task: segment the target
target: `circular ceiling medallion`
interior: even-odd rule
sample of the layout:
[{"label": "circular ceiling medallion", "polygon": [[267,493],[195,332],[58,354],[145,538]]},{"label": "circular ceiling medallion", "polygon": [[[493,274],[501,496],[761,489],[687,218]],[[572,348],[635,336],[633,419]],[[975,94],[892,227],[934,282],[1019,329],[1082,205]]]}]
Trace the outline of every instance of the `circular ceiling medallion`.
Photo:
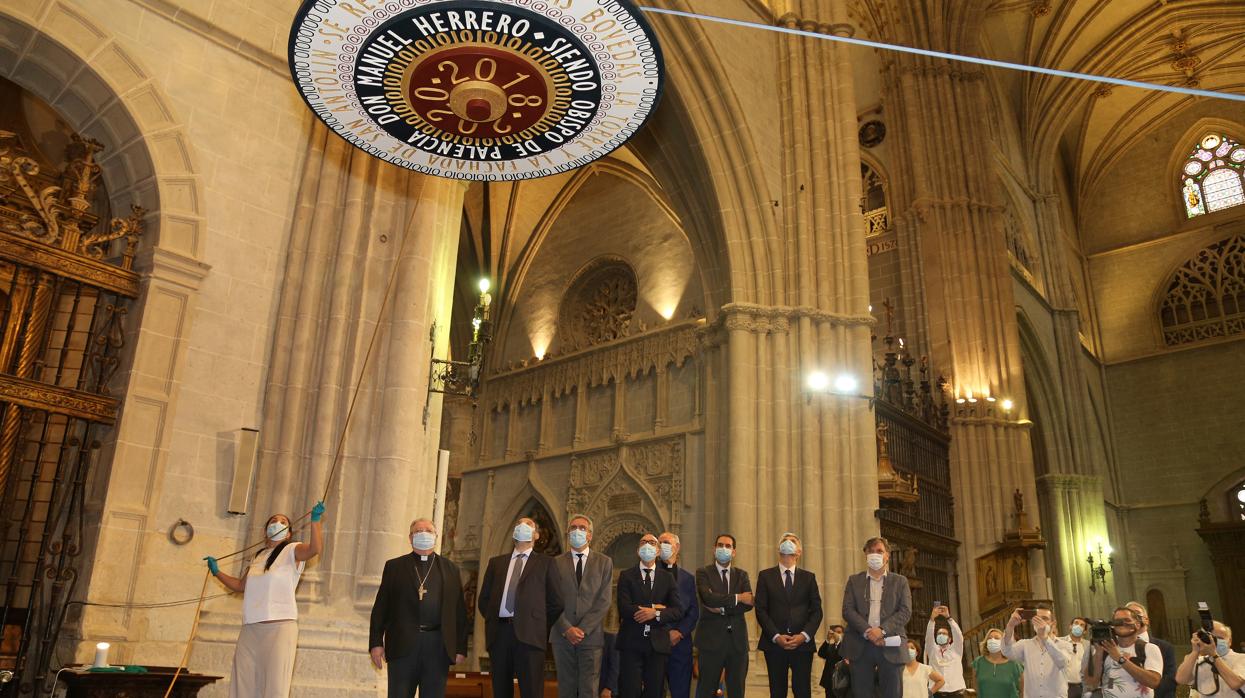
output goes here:
[{"label": "circular ceiling medallion", "polygon": [[530,179],[568,171],[600,158],[622,145],[640,128],[656,106],[662,90],[663,70],[660,48],[647,22],[628,0],[303,0],[290,34],[289,65],[300,94],[320,120],[353,145],[387,162],[435,176],[488,181]]}]

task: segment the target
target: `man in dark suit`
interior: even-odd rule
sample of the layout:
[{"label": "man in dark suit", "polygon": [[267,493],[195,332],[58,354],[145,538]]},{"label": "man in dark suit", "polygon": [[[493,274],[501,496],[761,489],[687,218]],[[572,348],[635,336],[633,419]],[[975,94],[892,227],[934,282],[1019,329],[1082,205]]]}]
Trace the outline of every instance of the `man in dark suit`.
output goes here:
[{"label": "man in dark suit", "polygon": [[454,563],[435,554],[436,527],[429,519],[417,519],[410,526],[410,538],[413,552],[386,562],[370,619],[369,647],[372,662],[380,670],[388,660],[388,698],[411,698],[418,689],[421,698],[440,698],[444,697],[450,665],[464,662],[467,649],[468,618],[459,568]]},{"label": "man in dark suit", "polygon": [[665,684],[666,662],[671,649],[669,629],[681,616],[682,606],[674,576],[657,566],[658,538],[649,532],[642,537],[637,553],[641,563],[623,570],[619,575],[617,595],[620,624],[617,643],[620,654],[620,675],[619,686],[622,698],[661,698]]},{"label": "man in dark suit", "polygon": [[552,645],[557,671],[559,698],[596,698],[604,642],[602,625],[609,609],[613,562],[605,555],[590,551],[593,524],[586,515],[574,515],[568,523],[568,540],[571,550],[555,559],[555,567],[564,605],[563,611],[551,630],[549,638]]},{"label": "man in dark suit", "polygon": [[616,634],[605,632],[603,636],[603,649],[598,688],[599,698],[616,698],[619,694],[619,667],[620,659],[616,644]]},{"label": "man in dark suit", "polygon": [[671,653],[667,665],[667,684],[672,698],[690,698],[693,672],[692,634],[701,613],[696,594],[696,582],[693,574],[680,566],[681,541],[677,535],[671,532],[663,532],[659,537],[659,558],[661,566],[675,576],[680,600],[683,605],[681,618],[670,630]]},{"label": "man in dark suit", "polygon": [[819,684],[827,691],[831,691],[834,666],[841,660],[840,649],[840,641],[844,633],[843,625],[829,625],[825,641],[818,650],[818,656],[825,660],[823,671]]},{"label": "man in dark suit", "polygon": [[811,672],[816,632],[824,615],[816,574],[796,566],[802,554],[802,544],[796,535],[787,532],[780,540],[778,566],[759,571],[755,597],[756,617],[761,630],[758,648],[764,652],[767,668],[771,698],[786,698],[789,673],[791,690],[795,698],[811,698]]},{"label": "man in dark suit", "polygon": [[514,548],[512,553],[496,556],[489,561],[479,588],[478,608],[486,624],[486,646],[491,662],[491,673],[494,698],[513,698],[513,682],[517,677],[521,698],[540,698],[543,694],[543,667],[546,643],[551,627],[562,611],[562,602],[553,558],[533,552],[534,543],[540,536],[534,521],[529,518],[520,518],[513,531]]},{"label": "man in dark suit", "polygon": [[911,597],[907,579],[886,569],[890,558],[889,544],[883,537],[870,538],[864,547],[868,570],[850,576],[845,586],[842,613],[847,626],[840,645],[840,652],[850,663],[853,698],[873,698],[873,680],[876,672],[880,698],[899,698],[902,694],[902,668],[907,662],[906,625],[911,616]]},{"label": "man in dark suit", "polygon": [[753,608],[752,588],[746,571],[732,566],[736,548],[735,538],[728,533],[716,537],[714,552],[715,562],[696,571],[697,596],[701,607],[701,617],[694,636],[694,645],[699,651],[699,677],[696,694],[697,698],[713,698],[717,690],[720,677],[725,669],[726,698],[743,698],[745,681],[749,662],[749,652],[745,614]]},{"label": "man in dark suit", "polygon": [[1145,607],[1136,601],[1131,601],[1124,605],[1136,612],[1142,618],[1142,624],[1139,628],[1137,636],[1140,640],[1153,644],[1159,648],[1163,661],[1163,669],[1159,684],[1154,690],[1154,698],[1175,698],[1177,683],[1175,676],[1175,672],[1179,664],[1176,659],[1174,648],[1167,640],[1152,636],[1148,613]]}]

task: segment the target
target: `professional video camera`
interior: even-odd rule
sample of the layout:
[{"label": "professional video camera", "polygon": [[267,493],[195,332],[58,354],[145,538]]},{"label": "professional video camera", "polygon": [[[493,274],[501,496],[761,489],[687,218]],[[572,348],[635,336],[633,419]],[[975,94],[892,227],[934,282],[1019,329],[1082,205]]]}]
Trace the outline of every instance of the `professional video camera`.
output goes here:
[{"label": "professional video camera", "polygon": [[1113,628],[1124,624],[1128,622],[1127,620],[1117,619],[1110,620],[1094,618],[1086,618],[1089,628],[1089,639],[1091,643],[1097,643],[1110,640],[1114,640],[1114,635]]}]

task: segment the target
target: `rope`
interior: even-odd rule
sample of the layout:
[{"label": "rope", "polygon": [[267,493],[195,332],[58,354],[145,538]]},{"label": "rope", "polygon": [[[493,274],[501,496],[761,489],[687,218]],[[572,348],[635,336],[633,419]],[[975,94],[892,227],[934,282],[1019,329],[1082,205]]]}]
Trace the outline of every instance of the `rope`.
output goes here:
[{"label": "rope", "polygon": [[833,41],[883,50],[906,53],[974,64],[1066,78],[1196,96],[1245,102],[1245,94],[1238,94],[1155,83],[1056,69],[998,60],[963,55],[886,43],[846,36],[830,35],[787,27],[775,26],[677,10],[644,6],[639,8],[645,12],[675,16],[748,28],[795,35],[815,39]]},{"label": "rope", "polygon": [[[342,458],[346,439],[366,372],[370,365],[374,348],[383,326],[382,322],[391,300],[407,245],[413,235],[411,229],[414,224],[415,212],[412,211],[388,281],[372,334],[363,358],[344,420],[332,463],[320,501],[327,501],[329,492]],[[203,587],[198,599],[191,630],[186,645],[186,649],[164,696],[168,698],[187,663],[196,634],[206,593],[208,580],[211,576],[210,571],[205,574]],[[265,545],[266,538],[256,543],[215,559],[224,560]],[[309,510],[290,522],[290,527],[292,531],[296,524],[310,517],[311,511]],[[152,604],[147,607],[158,608],[186,604],[187,600],[165,604]]]},{"label": "rope", "polygon": [[211,576],[210,572],[205,572],[203,583],[190,634],[190,640],[188,640],[185,650],[173,677],[165,693],[163,698],[169,698],[174,688],[176,681],[185,667],[187,663],[199,622],[201,610],[206,592],[209,577]]}]

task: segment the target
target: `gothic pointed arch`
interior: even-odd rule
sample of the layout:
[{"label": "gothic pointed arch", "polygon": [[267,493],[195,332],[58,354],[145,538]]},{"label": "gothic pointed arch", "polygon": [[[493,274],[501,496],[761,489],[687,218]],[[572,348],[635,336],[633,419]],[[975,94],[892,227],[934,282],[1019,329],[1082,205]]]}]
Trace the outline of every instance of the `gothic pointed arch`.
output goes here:
[{"label": "gothic pointed arch", "polygon": [[1182,263],[1168,278],[1162,289],[1156,313],[1164,346],[1171,347],[1227,338],[1245,333],[1245,235],[1238,233],[1201,248]]}]

